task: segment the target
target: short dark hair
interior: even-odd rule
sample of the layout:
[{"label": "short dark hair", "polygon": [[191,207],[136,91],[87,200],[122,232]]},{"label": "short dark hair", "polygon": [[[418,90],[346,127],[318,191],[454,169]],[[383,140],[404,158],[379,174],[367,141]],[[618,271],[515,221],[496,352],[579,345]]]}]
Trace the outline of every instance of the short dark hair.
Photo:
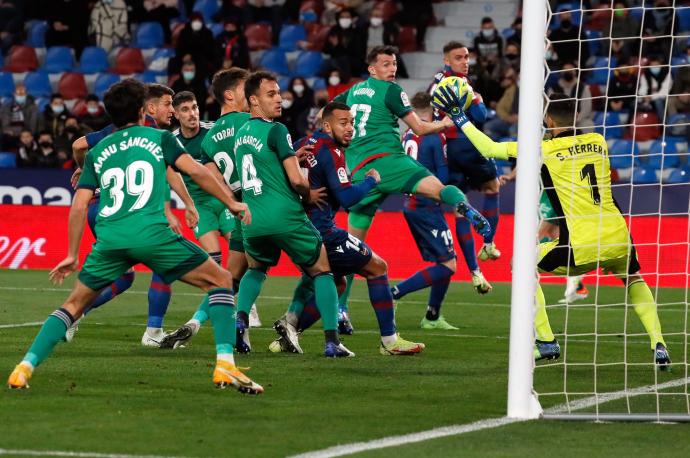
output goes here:
[{"label": "short dark hair", "polygon": [[415,109],[432,109],[431,104],[432,98],[429,93],[420,91],[415,94],[414,95],[411,100],[411,106]]},{"label": "short dark hair", "polygon": [[382,54],[393,56],[398,55],[399,51],[397,47],[389,45],[380,45],[375,47],[367,54],[367,64],[370,65],[376,63],[378,56]]},{"label": "short dark hair", "polygon": [[224,92],[228,90],[234,90],[241,81],[246,80],[249,76],[249,72],[243,68],[233,67],[232,68],[220,70],[214,74],[211,85],[211,92],[215,100],[222,105],[224,100]]},{"label": "short dark hair", "polygon": [[142,83],[131,78],[127,78],[112,85],[106,92],[104,96],[104,102],[105,108],[110,116],[113,123],[118,128],[126,125],[130,123],[135,123],[139,121],[140,112],[147,98],[147,87]]},{"label": "short dark hair", "polygon": [[195,94],[190,91],[182,91],[175,94],[172,101],[173,107],[177,107],[181,104],[187,102],[196,102]]},{"label": "short dark hair", "polygon": [[322,119],[325,119],[331,116],[335,110],[341,110],[350,111],[350,107],[345,103],[336,101],[332,101],[326,105],[323,109],[322,115]]},{"label": "short dark hair", "polygon": [[99,102],[99,99],[97,95],[93,94],[88,94],[85,100],[88,102],[92,101]]},{"label": "short dark hair", "polygon": [[266,71],[258,71],[251,74],[247,79],[245,83],[245,97],[249,103],[250,95],[255,95],[259,92],[260,85],[263,80],[273,81],[278,82],[276,75],[274,73]]},{"label": "short dark hair", "polygon": [[148,101],[152,99],[156,99],[166,95],[174,96],[174,91],[167,86],[161,84],[155,83],[150,83],[145,86],[146,91],[145,101]]},{"label": "short dark hair", "polygon": [[58,98],[64,100],[63,96],[59,93],[52,93],[50,97],[50,102]]},{"label": "short dark hair", "polygon": [[456,49],[467,47],[461,42],[453,40],[445,44],[443,48],[443,54],[446,54]]},{"label": "short dark hair", "polygon": [[549,101],[547,109],[547,115],[551,117],[557,125],[559,127],[563,127],[574,126],[575,122],[576,108],[576,104],[575,99],[562,93],[557,92],[551,94],[549,97]]},{"label": "short dark hair", "polygon": [[493,19],[491,17],[487,16],[482,18],[481,23],[483,25],[489,23],[493,23]]}]

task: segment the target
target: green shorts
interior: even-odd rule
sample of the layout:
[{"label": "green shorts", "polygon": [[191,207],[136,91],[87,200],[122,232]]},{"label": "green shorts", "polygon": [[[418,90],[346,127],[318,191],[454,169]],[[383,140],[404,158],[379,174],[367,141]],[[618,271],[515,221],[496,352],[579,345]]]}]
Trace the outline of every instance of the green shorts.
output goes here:
[{"label": "green shorts", "polygon": [[540,196],[539,207],[539,211],[540,219],[544,221],[551,222],[554,224],[559,224],[555,221],[559,217],[554,210],[550,200],[547,195],[543,190]]},{"label": "green shorts", "polygon": [[279,234],[244,238],[244,248],[249,256],[266,266],[277,266],[282,250],[288,255],[293,263],[301,267],[310,267],[316,263],[320,254],[322,243],[321,235],[308,220],[298,229]]},{"label": "green shorts", "polygon": [[234,219],[235,222],[231,234],[229,241],[229,250],[243,253],[245,252],[244,245],[242,225],[241,221],[238,219]]},{"label": "green shorts", "polygon": [[548,272],[555,275],[566,276],[573,276],[582,275],[597,270],[600,266],[605,272],[610,272],[622,278],[629,274],[634,274],[639,272],[641,268],[638,260],[634,246],[632,246],[629,255],[617,258],[594,262],[585,263],[576,266],[572,252],[572,248],[569,246],[559,245],[559,240],[553,240],[544,243],[540,243],[538,247],[538,260],[537,264],[540,272]]},{"label": "green shorts", "polygon": [[373,216],[379,206],[389,194],[413,193],[421,179],[433,175],[430,171],[417,161],[402,153],[393,153],[373,160],[356,169],[351,177],[354,184],[364,180],[366,172],[372,168],[377,170],[381,177],[381,182],[373,189],[357,204],[349,209],[351,213],[358,213]]},{"label": "green shorts", "polygon": [[233,216],[223,203],[217,199],[213,198],[199,203],[196,207],[199,214],[199,222],[194,231],[197,240],[204,235],[213,231],[217,231],[224,236],[233,230],[235,218]]},{"label": "green shorts", "polygon": [[161,276],[166,283],[171,283],[205,262],[208,258],[207,253],[190,241],[168,230],[170,234],[163,234],[146,246],[133,248],[115,249],[108,249],[97,242],[86,259],[79,276],[80,281],[93,290],[99,290],[109,285],[135,264],[142,263]]}]

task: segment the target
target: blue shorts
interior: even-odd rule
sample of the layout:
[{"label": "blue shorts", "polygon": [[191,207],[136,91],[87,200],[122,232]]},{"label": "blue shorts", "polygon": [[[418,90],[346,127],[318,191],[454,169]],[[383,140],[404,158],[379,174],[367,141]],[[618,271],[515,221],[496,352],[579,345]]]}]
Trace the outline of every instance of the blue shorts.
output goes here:
[{"label": "blue shorts", "polygon": [[449,139],[447,142],[447,154],[450,178],[449,183],[455,185],[465,192],[471,189],[477,190],[481,189],[482,185],[497,178],[498,174],[494,159],[488,159],[480,154],[466,139]]},{"label": "blue shorts", "polygon": [[87,214],[87,219],[88,225],[92,234],[93,234],[94,238],[97,238],[95,229],[96,227],[96,221],[99,211],[99,199],[97,196],[91,200],[88,205]]},{"label": "blue shorts", "polygon": [[412,210],[405,208],[403,211],[404,216],[423,259],[428,262],[440,263],[448,261],[456,257],[453,242],[452,232],[450,230],[440,207],[424,208]]},{"label": "blue shorts", "polygon": [[328,234],[323,237],[328,259],[332,271],[335,277],[358,273],[372,258],[372,251],[368,245],[346,231],[340,229],[332,233]]}]

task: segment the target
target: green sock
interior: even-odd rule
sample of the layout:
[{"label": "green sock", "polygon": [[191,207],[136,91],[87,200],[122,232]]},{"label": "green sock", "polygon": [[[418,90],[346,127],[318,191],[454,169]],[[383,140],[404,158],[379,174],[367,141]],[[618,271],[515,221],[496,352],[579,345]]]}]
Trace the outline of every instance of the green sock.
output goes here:
[{"label": "green sock", "polygon": [[535,321],[536,339],[544,342],[550,342],[555,339],[549,321],[545,306],[545,298],[540,285],[538,283],[535,297],[536,301],[536,310]]},{"label": "green sock", "polygon": [[441,190],[440,195],[441,201],[446,204],[451,205],[456,208],[459,203],[468,201],[465,195],[458,187],[451,185],[447,185]]},{"label": "green sock", "polygon": [[201,324],[205,323],[209,318],[209,306],[208,295],[204,297],[197,310],[193,315],[192,319],[198,320]]},{"label": "green sock", "polygon": [[242,313],[249,314],[252,306],[260,294],[262,286],[267,277],[265,273],[259,270],[249,268],[240,281],[240,288],[237,301],[237,305],[238,313]]},{"label": "green sock", "polygon": [[207,296],[208,300],[210,318],[212,323],[217,354],[232,354],[236,341],[236,332],[235,328],[236,320],[233,291],[226,288],[216,288],[209,291]]},{"label": "green sock", "polygon": [[52,352],[54,348],[60,341],[64,340],[66,330],[74,323],[73,317],[65,310],[61,308],[52,313],[45,321],[25,356],[22,360],[29,362],[35,367],[44,361]]},{"label": "green sock", "polygon": [[345,289],[339,298],[339,307],[345,311],[349,311],[349,297],[354,280],[354,274],[350,274],[345,277],[346,279],[346,285]]},{"label": "green sock", "polygon": [[294,291],[292,300],[287,311],[295,314],[297,316],[301,315],[302,312],[307,301],[314,293],[314,287],[313,280],[309,277],[303,274]]},{"label": "green sock", "polygon": [[634,309],[643,325],[650,338],[651,348],[655,349],[657,343],[661,343],[666,346],[662,333],[660,323],[657,312],[657,307],[652,292],[644,280],[631,283],[627,289],[627,294],[628,302],[634,306]]},{"label": "green sock", "polygon": [[337,293],[332,273],[317,275],[313,280],[317,307],[321,315],[324,331],[333,331],[337,329],[338,300]]}]

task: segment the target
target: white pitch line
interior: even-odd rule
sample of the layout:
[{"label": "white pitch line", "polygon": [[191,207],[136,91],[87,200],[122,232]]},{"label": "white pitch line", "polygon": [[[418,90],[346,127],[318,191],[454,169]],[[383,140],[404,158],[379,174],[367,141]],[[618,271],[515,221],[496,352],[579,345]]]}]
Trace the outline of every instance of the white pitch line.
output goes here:
[{"label": "white pitch line", "polygon": [[10,324],[0,325],[0,329],[15,328],[26,327],[30,327],[34,326],[41,325],[44,323],[42,322],[28,322],[24,323]]},{"label": "white pitch line", "polygon": [[91,452],[54,451],[29,450],[15,449],[6,449],[0,448],[0,455],[40,456],[63,457],[94,458],[186,458],[184,457],[179,457],[155,455],[142,455],[120,454],[99,453]]}]

